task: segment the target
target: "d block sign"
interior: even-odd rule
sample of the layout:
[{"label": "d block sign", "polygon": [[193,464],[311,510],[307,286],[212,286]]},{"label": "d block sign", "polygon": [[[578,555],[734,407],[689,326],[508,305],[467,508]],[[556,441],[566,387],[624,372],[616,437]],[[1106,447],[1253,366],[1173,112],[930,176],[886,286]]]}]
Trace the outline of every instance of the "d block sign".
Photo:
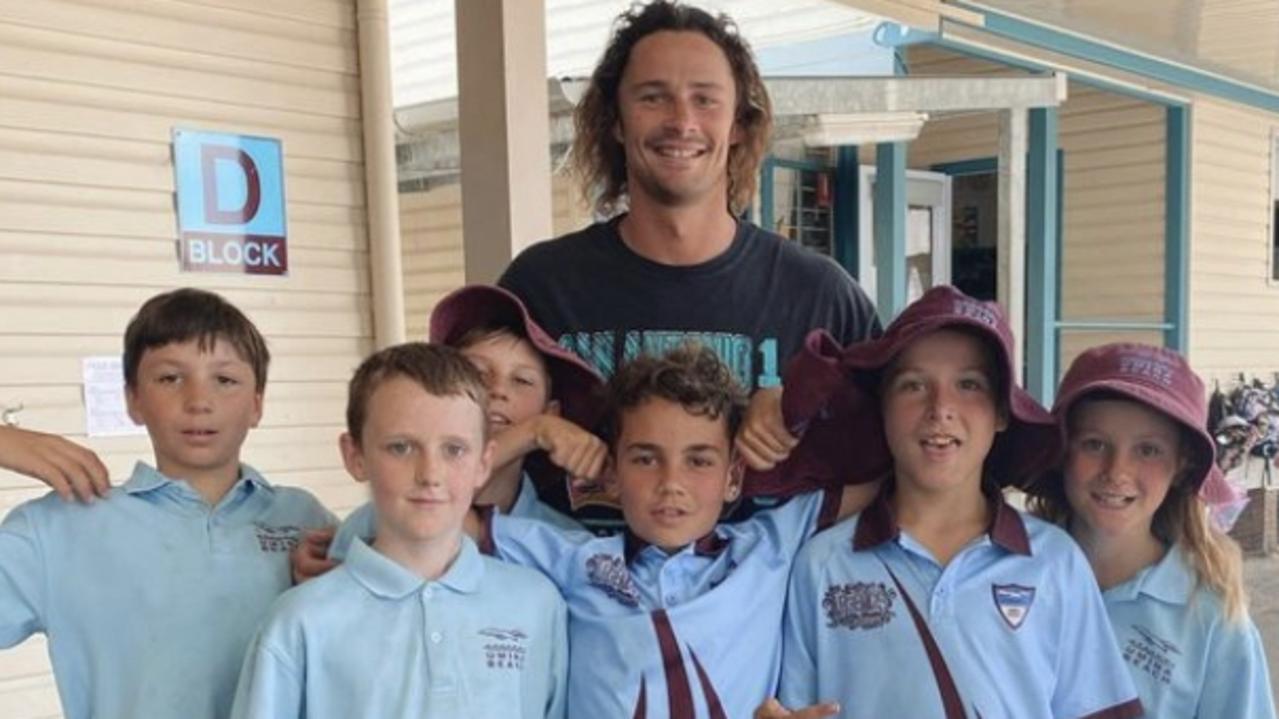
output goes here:
[{"label": "d block sign", "polygon": [[173,140],[181,266],[183,270],[275,275],[287,275],[288,265],[281,143],[277,139],[174,129]]}]

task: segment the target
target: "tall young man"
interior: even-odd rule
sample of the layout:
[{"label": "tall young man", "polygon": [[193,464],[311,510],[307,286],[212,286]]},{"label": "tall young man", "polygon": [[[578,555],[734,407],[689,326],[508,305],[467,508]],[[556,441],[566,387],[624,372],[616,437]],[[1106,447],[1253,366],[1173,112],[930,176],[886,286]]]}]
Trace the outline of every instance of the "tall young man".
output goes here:
[{"label": "tall young man", "polygon": [[759,167],[767,147],[772,124],[771,103],[749,48],[730,19],[667,0],[658,0],[624,12],[576,110],[572,166],[600,215],[621,214],[571,234],[529,248],[513,261],[498,283],[520,296],[538,322],[553,336],[608,376],[624,361],[640,353],[657,354],[692,338],[712,347],[745,386],[758,390],[738,445],[754,467],[784,458],[792,443],[779,422],[780,369],[812,328],[825,328],[846,344],[879,333],[873,305],[853,279],[834,262],[738,218],[754,200]]}]

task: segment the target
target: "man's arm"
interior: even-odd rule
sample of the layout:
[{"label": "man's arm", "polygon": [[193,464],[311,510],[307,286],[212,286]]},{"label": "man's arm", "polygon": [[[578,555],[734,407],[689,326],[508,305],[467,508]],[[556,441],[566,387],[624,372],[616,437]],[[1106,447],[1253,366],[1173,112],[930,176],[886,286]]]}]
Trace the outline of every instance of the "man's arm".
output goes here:
[{"label": "man's arm", "polygon": [[111,488],[106,467],[94,452],[55,435],[31,431],[9,426],[0,426],[0,466],[32,477],[47,484],[65,500],[70,501],[75,498],[87,503],[98,497],[105,497]]}]

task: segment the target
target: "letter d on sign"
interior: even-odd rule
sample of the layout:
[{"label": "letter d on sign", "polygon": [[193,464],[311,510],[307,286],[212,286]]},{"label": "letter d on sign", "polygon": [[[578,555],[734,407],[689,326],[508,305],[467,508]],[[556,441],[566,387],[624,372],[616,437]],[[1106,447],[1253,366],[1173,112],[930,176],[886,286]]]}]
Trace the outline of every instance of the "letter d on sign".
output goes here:
[{"label": "letter d on sign", "polygon": [[[255,217],[259,209],[261,198],[261,182],[258,170],[251,157],[241,149],[224,145],[204,144],[201,148],[201,167],[203,178],[203,209],[206,222],[213,224],[246,225]],[[244,173],[245,191],[243,202],[239,208],[228,210],[219,207],[218,180],[219,166],[227,169],[228,164]]]}]

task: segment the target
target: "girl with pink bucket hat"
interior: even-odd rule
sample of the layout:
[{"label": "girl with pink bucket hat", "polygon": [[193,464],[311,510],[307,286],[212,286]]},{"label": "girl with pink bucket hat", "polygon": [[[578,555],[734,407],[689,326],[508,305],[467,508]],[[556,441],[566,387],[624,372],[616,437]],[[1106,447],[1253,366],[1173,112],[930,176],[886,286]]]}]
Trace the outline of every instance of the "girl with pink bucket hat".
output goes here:
[{"label": "girl with pink bucket hat", "polygon": [[1111,344],[1090,349],[1077,357],[1062,381],[1053,411],[1065,441],[1066,455],[1060,470],[1048,473],[1031,488],[1033,511],[1067,529],[1080,545],[1096,573],[1119,646],[1148,716],[1253,719],[1276,716],[1260,634],[1246,613],[1239,547],[1210,523],[1209,504],[1230,497],[1214,463],[1214,442],[1208,433],[1205,386],[1181,356],[1170,350],[1136,344]]}]

